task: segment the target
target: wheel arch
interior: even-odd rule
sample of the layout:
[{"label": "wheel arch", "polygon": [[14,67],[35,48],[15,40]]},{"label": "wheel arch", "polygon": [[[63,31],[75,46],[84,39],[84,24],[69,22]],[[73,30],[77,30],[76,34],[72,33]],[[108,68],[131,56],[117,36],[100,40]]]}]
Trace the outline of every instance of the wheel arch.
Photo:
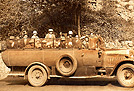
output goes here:
[{"label": "wheel arch", "polygon": [[116,75],[118,68],[122,65],[127,63],[132,64],[134,64],[134,61],[132,60],[126,60],[122,61],[116,65],[112,73],[110,74],[112,75]]},{"label": "wheel arch", "polygon": [[50,69],[44,64],[40,62],[34,62],[30,64],[29,64],[25,70],[24,75],[24,80],[28,74],[29,69],[33,66],[35,65],[39,65],[43,67],[46,71],[48,76],[48,79],[50,79]]}]

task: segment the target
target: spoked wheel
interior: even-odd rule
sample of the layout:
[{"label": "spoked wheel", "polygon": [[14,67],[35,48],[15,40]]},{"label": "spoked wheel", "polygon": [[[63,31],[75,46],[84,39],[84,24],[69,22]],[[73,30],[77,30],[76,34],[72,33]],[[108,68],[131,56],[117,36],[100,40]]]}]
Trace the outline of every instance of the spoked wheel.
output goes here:
[{"label": "spoked wheel", "polygon": [[28,72],[28,79],[29,83],[33,86],[40,86],[44,85],[47,81],[47,72],[46,71],[42,66],[38,65],[33,65],[35,66],[32,66]]},{"label": "spoked wheel", "polygon": [[125,87],[134,87],[134,65],[132,64],[122,64],[124,65],[120,66],[117,72],[117,79],[120,84]]}]

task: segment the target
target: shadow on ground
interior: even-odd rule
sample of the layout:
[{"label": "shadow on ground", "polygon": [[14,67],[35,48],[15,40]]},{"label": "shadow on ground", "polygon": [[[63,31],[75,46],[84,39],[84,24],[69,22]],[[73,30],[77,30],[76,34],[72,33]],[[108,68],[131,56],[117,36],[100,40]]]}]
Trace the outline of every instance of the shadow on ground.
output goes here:
[{"label": "shadow on ground", "polygon": [[[112,80],[114,79],[104,79],[100,78],[90,79],[61,79],[53,78],[49,80],[48,81],[46,84],[47,85],[64,85],[79,86],[84,86],[82,85],[87,86],[107,86],[109,84],[119,87],[121,87],[117,81],[115,80],[117,79]],[[31,86],[26,78],[26,80],[23,79],[23,77],[9,77],[1,81],[4,81],[9,84],[6,85],[30,85]]]},{"label": "shadow on ground", "polygon": [[98,78],[94,79],[58,79],[54,78],[56,79],[52,79],[48,81],[46,85],[71,85],[80,86],[78,85],[82,86],[80,85],[89,86],[105,86],[109,84],[113,84],[112,85],[120,87],[120,85],[116,80],[104,79],[99,79],[101,78],[97,79]]}]

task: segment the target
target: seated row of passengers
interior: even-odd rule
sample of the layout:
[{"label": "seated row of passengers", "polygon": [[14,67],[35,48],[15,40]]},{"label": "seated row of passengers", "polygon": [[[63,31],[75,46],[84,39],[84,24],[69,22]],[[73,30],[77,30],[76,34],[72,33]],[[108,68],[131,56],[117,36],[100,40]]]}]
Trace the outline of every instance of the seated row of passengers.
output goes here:
[{"label": "seated row of passengers", "polygon": [[73,46],[72,36],[73,32],[71,31],[69,31],[69,34],[68,39],[65,39],[65,36],[62,35],[62,32],[60,32],[60,40],[56,40],[55,38],[56,38],[54,34],[53,33],[53,29],[49,29],[48,31],[50,32],[47,34],[46,33],[45,39],[42,40],[38,38],[40,37],[37,36],[37,31],[33,31],[33,36],[32,36],[30,41],[28,42],[31,43],[34,41],[35,44],[34,44],[36,48],[41,48],[39,47],[48,48],[55,48],[59,47],[64,48],[62,47],[69,48]]},{"label": "seated row of passengers", "polygon": [[[38,34],[37,31],[33,31],[33,36],[29,39],[26,31],[24,31],[24,33],[23,37],[21,41],[23,40],[23,44],[23,47],[28,48],[36,47],[37,48],[43,48],[41,47],[46,48],[55,48],[59,47],[64,48],[62,47],[68,48],[74,46],[72,45],[76,43],[71,43],[73,42],[72,38],[73,32],[71,31],[69,31],[69,37],[68,35],[66,39],[65,35],[64,37],[61,31],[60,34],[60,38],[58,39],[56,39],[55,35],[53,33],[53,29],[49,29],[48,32],[50,33],[46,34],[45,39],[40,38],[36,35]],[[10,47],[14,48],[15,44],[16,43],[12,40],[10,43]],[[20,44],[22,43],[22,42],[19,41],[21,40],[17,40],[17,43]],[[75,41],[75,42],[79,42],[77,41],[79,40]],[[78,39],[78,35],[77,38],[75,39]]]},{"label": "seated row of passengers", "polygon": [[66,37],[62,35],[62,32],[60,32],[60,40],[55,40],[55,35],[53,33],[53,29],[49,29],[49,33],[47,35],[46,33],[45,40],[40,40],[38,36],[37,35],[37,31],[33,31],[33,36],[32,36],[30,41],[28,42],[30,43],[34,43],[34,46],[37,48],[43,47],[44,48],[58,48],[56,47],[65,48],[73,48],[71,47],[79,48],[94,49],[98,47],[98,44],[99,46],[102,42],[103,41],[101,37],[100,39],[100,36],[95,36],[92,32],[89,39],[89,35],[82,36],[79,40],[78,36],[77,34],[74,40],[72,36],[73,34],[73,32],[71,31],[69,31],[69,36],[66,35]]},{"label": "seated row of passengers", "polygon": [[[85,35],[80,38],[79,39],[77,34],[75,38],[72,37],[73,33],[72,31],[69,31],[68,35],[69,33],[68,37],[67,34],[65,35],[62,34],[62,32],[60,32],[60,38],[56,39],[55,35],[53,33],[53,29],[49,29],[48,32],[50,33],[46,34],[45,39],[42,39],[37,36],[37,31],[33,31],[33,36],[29,39],[27,35],[27,33],[25,30],[24,33],[23,37],[21,41],[24,40],[23,41],[23,45],[22,42],[19,41],[21,40],[17,40],[18,45],[16,45],[20,47],[18,48],[36,48],[34,47],[39,48],[70,48],[74,47],[75,48],[79,48],[94,49],[98,47],[99,44],[100,46],[103,42],[102,43],[103,39],[99,36],[95,36],[92,32],[90,35]],[[13,49],[15,45],[15,42],[13,41],[11,41],[10,44]]]}]

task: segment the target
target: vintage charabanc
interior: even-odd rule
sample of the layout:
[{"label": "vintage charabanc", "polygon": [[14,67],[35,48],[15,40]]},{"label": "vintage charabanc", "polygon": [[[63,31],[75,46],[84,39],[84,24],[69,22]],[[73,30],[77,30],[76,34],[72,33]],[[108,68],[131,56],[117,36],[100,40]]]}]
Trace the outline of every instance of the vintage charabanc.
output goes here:
[{"label": "vintage charabanc", "polygon": [[11,39],[7,40],[5,44],[5,48],[1,47],[2,58],[5,64],[10,68],[11,68],[11,72],[10,74],[22,75],[25,77],[23,78],[28,78],[29,83],[33,86],[40,86],[44,85],[47,81],[47,80],[53,78],[51,77],[70,78],[86,78],[101,77],[110,78],[117,77],[118,82],[123,86],[128,87],[133,87],[134,85],[134,66],[133,51],[129,49],[108,49],[104,47],[104,43],[101,43],[101,39],[97,38],[95,42],[95,40],[91,38],[87,44],[87,45],[83,44],[83,39],[78,38],[74,38],[62,40],[60,38],[52,39],[47,39],[42,38],[38,39]]}]

